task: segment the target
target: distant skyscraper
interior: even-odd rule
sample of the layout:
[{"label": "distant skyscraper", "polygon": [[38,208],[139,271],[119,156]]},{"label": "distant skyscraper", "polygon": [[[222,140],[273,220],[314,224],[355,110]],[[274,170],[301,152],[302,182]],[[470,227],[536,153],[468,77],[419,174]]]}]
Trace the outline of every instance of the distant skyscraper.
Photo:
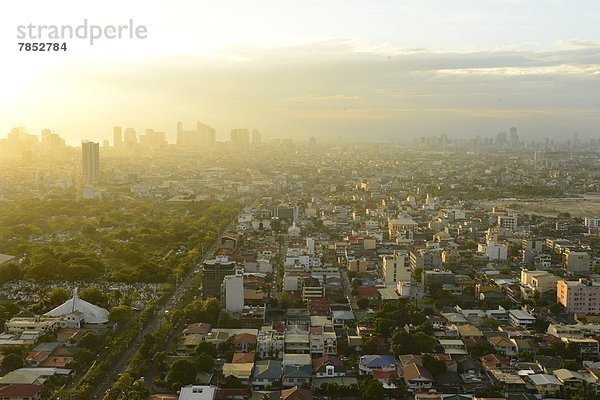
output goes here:
[{"label": "distant skyscraper", "polygon": [[93,182],[98,180],[99,174],[99,143],[89,142],[82,142],[82,150],[83,172],[83,178],[85,182]]},{"label": "distant skyscraper", "polygon": [[215,129],[209,126],[198,121],[197,124],[197,134],[199,138],[200,145],[203,147],[212,146],[215,144],[216,138],[216,134]]},{"label": "distant skyscraper", "polygon": [[237,147],[245,147],[249,144],[250,138],[250,133],[248,129],[242,128],[238,128],[240,129],[232,129],[231,132],[231,144]]},{"label": "distant skyscraper", "polygon": [[124,142],[126,147],[131,148],[136,146],[137,144],[137,137],[136,132],[134,128],[129,127],[125,130],[124,135]]},{"label": "distant skyscraper", "polygon": [[516,127],[512,127],[510,128],[509,143],[511,147],[517,147],[519,143],[519,137],[517,133],[517,129]]},{"label": "distant skyscraper", "polygon": [[122,130],[123,129],[119,126],[115,126],[113,129],[113,146],[116,147],[121,147],[123,143]]},{"label": "distant skyscraper", "polygon": [[260,132],[256,129],[255,128],[252,132],[252,142],[253,144],[257,144],[261,142],[261,136]]},{"label": "distant skyscraper", "polygon": [[176,146],[183,146],[183,126],[182,122],[178,122],[177,125]]}]

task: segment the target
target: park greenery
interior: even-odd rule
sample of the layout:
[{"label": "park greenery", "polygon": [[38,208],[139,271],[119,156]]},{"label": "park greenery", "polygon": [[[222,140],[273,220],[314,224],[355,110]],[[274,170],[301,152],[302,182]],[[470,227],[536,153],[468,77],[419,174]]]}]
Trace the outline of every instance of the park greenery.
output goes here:
[{"label": "park greenery", "polygon": [[42,283],[54,281],[89,282],[101,279],[118,282],[138,282],[159,283],[168,282],[174,273],[182,275],[193,260],[217,238],[218,232],[226,226],[238,209],[237,204],[197,202],[182,205],[138,200],[54,200],[42,201],[31,199],[20,202],[6,203],[0,210],[0,252],[17,256],[22,260],[19,264],[8,264],[0,268],[0,283],[26,278]]}]

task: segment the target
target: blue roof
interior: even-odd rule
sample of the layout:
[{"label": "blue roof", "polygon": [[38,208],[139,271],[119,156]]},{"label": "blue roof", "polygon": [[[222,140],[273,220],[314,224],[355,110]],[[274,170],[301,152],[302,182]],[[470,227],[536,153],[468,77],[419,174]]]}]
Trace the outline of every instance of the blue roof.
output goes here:
[{"label": "blue roof", "polygon": [[388,355],[365,355],[360,358],[360,363],[369,368],[377,368],[393,366],[397,366],[394,356]]}]

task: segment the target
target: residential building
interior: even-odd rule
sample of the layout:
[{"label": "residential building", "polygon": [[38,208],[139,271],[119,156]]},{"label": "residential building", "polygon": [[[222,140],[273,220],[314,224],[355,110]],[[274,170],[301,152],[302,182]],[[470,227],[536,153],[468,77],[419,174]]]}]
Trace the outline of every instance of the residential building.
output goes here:
[{"label": "residential building", "polygon": [[178,400],[213,400],[216,398],[217,388],[214,386],[188,385],[181,388],[179,394]]},{"label": "residential building", "polygon": [[261,361],[257,361],[254,365],[252,380],[253,389],[258,390],[264,389],[267,386],[280,384],[283,372],[283,366],[281,361],[267,360],[263,360]]},{"label": "residential building", "polygon": [[427,287],[435,282],[441,283],[443,285],[454,285],[456,281],[455,274],[450,271],[438,270],[433,270],[429,271],[423,271],[422,276],[422,281],[423,285]]},{"label": "residential building", "polygon": [[439,269],[442,267],[441,249],[418,249],[410,252],[410,266],[412,271],[418,268],[424,271]]},{"label": "residential building", "polygon": [[418,224],[408,216],[402,216],[395,219],[388,219],[388,233],[391,240],[395,240],[399,243],[405,243],[409,244],[413,242],[414,232],[418,229]]},{"label": "residential building", "polygon": [[313,360],[312,364],[313,368],[313,372],[317,378],[328,377],[332,377],[345,376],[347,368],[343,361],[341,361],[337,356],[328,355],[330,356],[324,356]]},{"label": "residential building", "polygon": [[531,381],[535,388],[537,393],[543,397],[543,398],[560,397],[560,393],[563,385],[555,376],[546,374],[533,374],[526,377]]},{"label": "residential building", "polygon": [[490,240],[485,244],[478,244],[478,251],[487,255],[491,261],[503,261],[507,260],[508,256],[508,246],[501,244],[497,244],[494,240]]},{"label": "residential building", "polygon": [[600,284],[586,279],[581,279],[578,281],[573,281],[559,280],[557,283],[557,302],[561,303],[565,308],[567,312],[571,313],[600,314]]},{"label": "residential building", "polygon": [[402,376],[404,380],[405,384],[408,389],[412,391],[423,390],[428,390],[432,388],[434,383],[434,379],[431,373],[424,367],[416,363],[413,363],[402,368]]},{"label": "residential building", "polygon": [[99,143],[89,142],[82,142],[82,156],[83,176],[83,180],[88,183],[94,182],[98,180],[100,172],[99,161]]},{"label": "residential building", "polygon": [[221,298],[224,304],[224,308],[229,312],[238,314],[242,312],[244,308],[244,279],[243,275],[228,275],[223,278],[222,287]]},{"label": "residential building", "polygon": [[382,267],[383,279],[386,286],[391,287],[396,287],[397,283],[401,281],[410,281],[411,277],[412,271],[408,262],[406,254],[393,254],[395,255],[382,257]]},{"label": "residential building", "polygon": [[574,275],[585,275],[589,274],[591,266],[591,258],[590,254],[584,251],[575,251],[567,249],[562,253],[563,263],[563,267],[565,271]]},{"label": "residential building", "polygon": [[362,355],[359,360],[359,371],[361,375],[367,374],[370,375],[373,370],[397,370],[397,363],[394,356],[386,355]]},{"label": "residential building", "polygon": [[214,297],[221,300],[221,286],[224,280],[225,276],[236,274],[235,262],[229,260],[225,257],[204,261],[203,265],[202,280],[202,294],[204,298]]},{"label": "residential building", "polygon": [[285,334],[274,329],[269,326],[265,326],[259,331],[257,339],[257,348],[261,358],[276,358],[281,359],[283,355],[285,340]]},{"label": "residential building", "polygon": [[499,226],[504,229],[515,229],[517,226],[517,215],[513,214],[509,215],[498,215],[497,219],[498,225]]},{"label": "residential building", "polygon": [[556,276],[546,271],[530,271],[525,269],[521,271],[521,278],[520,276],[521,285],[533,291],[534,290],[541,294],[545,292],[552,291],[556,290],[556,286],[558,279]]},{"label": "residential building", "polygon": [[529,313],[523,310],[517,309],[513,310],[509,310],[508,315],[508,320],[511,326],[520,326],[526,328],[532,328],[536,321],[535,317]]}]

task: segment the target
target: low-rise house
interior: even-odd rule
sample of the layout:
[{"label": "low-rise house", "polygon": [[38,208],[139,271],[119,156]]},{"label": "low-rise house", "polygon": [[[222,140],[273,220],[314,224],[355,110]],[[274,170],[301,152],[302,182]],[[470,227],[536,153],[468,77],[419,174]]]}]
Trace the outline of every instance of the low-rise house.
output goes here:
[{"label": "low-rise house", "polygon": [[585,338],[580,339],[578,338],[563,338],[562,341],[567,344],[571,343],[577,346],[579,350],[581,358],[585,360],[598,360],[600,353],[600,349],[598,341],[596,339],[590,338],[585,339]]},{"label": "low-rise house", "polygon": [[312,392],[309,390],[303,389],[297,386],[289,389],[285,389],[281,391],[281,400],[312,400],[313,398]]},{"label": "low-rise house", "polygon": [[459,339],[439,339],[438,341],[440,345],[444,348],[444,354],[460,355],[464,355],[468,354],[466,347],[463,341]]},{"label": "low-rise house", "polygon": [[510,360],[506,357],[498,355],[493,354],[489,354],[484,356],[480,357],[480,361],[483,366],[485,370],[489,371],[493,369],[506,368],[510,367]]},{"label": "low-rise house", "polygon": [[236,334],[233,339],[233,344],[236,351],[243,352],[247,352],[251,351],[255,349],[257,344],[257,335],[246,333],[242,333],[240,334]]},{"label": "low-rise house", "polygon": [[181,388],[179,394],[178,400],[215,400],[217,392],[217,388],[214,386],[192,385],[188,385]]},{"label": "low-rise house", "polygon": [[434,379],[432,375],[426,368],[415,363],[409,365],[402,368],[402,376],[406,386],[408,388],[412,391],[421,390],[427,390],[433,388],[434,383]]},{"label": "low-rise house", "polygon": [[255,354],[253,353],[234,353],[232,357],[232,363],[236,364],[237,363],[242,363],[240,364],[247,363],[254,363]]},{"label": "low-rise house", "polygon": [[503,392],[507,393],[512,392],[524,392],[526,389],[526,384],[524,381],[515,371],[506,369],[502,370],[493,368],[488,371],[494,384],[501,388]]},{"label": "low-rise house", "polygon": [[205,323],[194,323],[187,325],[187,327],[183,330],[182,334],[183,338],[189,335],[199,335],[204,336],[208,334],[211,330],[211,324]]},{"label": "low-rise house", "polygon": [[284,387],[301,386],[306,385],[310,385],[312,377],[312,368],[310,364],[308,365],[284,365],[283,369],[282,384]]},{"label": "low-rise house", "polygon": [[0,388],[0,399],[5,400],[38,400],[42,399],[41,394],[42,386],[33,384],[12,384]]},{"label": "low-rise house", "polygon": [[387,371],[375,370],[372,375],[374,379],[379,381],[382,385],[384,389],[389,390],[393,390],[397,388],[397,384],[399,379],[398,371]]},{"label": "low-rise house", "polygon": [[492,337],[487,340],[496,350],[501,352],[510,357],[518,355],[518,348],[517,344],[513,340],[503,337]]},{"label": "low-rise house", "polygon": [[283,371],[282,361],[266,360],[265,360],[255,362],[252,378],[252,384],[253,388],[259,390],[271,385],[275,385],[281,382]]},{"label": "low-rise house", "polygon": [[543,398],[550,397],[559,397],[563,385],[555,376],[546,374],[535,374],[533,375],[529,375],[528,378],[532,383],[535,387],[538,394],[542,395]]},{"label": "low-rise house", "polygon": [[393,356],[385,355],[364,355],[360,357],[358,368],[359,367],[360,374],[365,374],[372,375],[373,370],[397,370],[397,364],[395,359]]},{"label": "low-rise house", "polygon": [[349,310],[333,310],[332,313],[333,326],[339,328],[341,328],[355,320],[355,317],[353,312]]},{"label": "low-rise house", "polygon": [[585,377],[577,371],[573,371],[562,368],[554,371],[554,376],[562,383],[564,392],[565,395],[569,396],[577,392],[585,385],[586,381]]},{"label": "low-rise house", "polygon": [[516,309],[514,310],[509,310],[508,321],[513,326],[520,326],[526,328],[533,328],[536,321],[535,317],[529,313],[523,310]]},{"label": "low-rise house", "polygon": [[338,357],[332,356],[324,356],[319,358],[312,361],[313,371],[314,375],[318,378],[324,377],[328,377],[345,376],[347,368],[345,364]]},{"label": "low-rise house", "polygon": [[223,366],[223,377],[226,378],[232,376],[238,379],[241,383],[245,385],[249,385],[250,383],[254,365],[253,363],[245,363],[241,364],[237,363],[225,363]]}]

